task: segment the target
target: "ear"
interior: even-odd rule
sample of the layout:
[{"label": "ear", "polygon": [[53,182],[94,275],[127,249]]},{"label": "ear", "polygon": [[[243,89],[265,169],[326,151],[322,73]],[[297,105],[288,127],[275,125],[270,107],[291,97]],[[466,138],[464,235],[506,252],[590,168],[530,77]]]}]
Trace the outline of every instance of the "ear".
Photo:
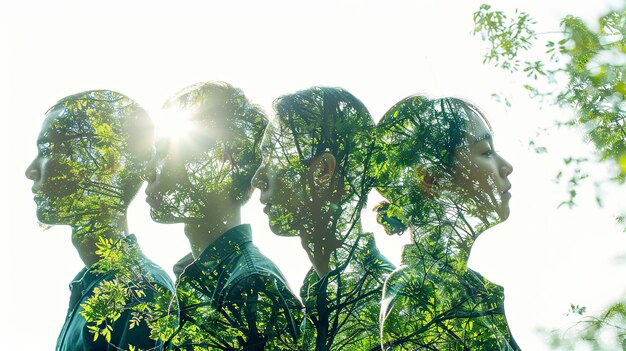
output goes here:
[{"label": "ear", "polygon": [[415,167],[416,175],[418,179],[418,187],[422,193],[427,197],[436,197],[440,195],[440,187],[435,178],[431,174],[424,166],[419,165]]},{"label": "ear", "polygon": [[324,153],[315,157],[311,163],[309,167],[309,176],[312,181],[313,185],[317,188],[328,188],[330,185],[336,171],[336,158],[329,152],[324,152]]}]

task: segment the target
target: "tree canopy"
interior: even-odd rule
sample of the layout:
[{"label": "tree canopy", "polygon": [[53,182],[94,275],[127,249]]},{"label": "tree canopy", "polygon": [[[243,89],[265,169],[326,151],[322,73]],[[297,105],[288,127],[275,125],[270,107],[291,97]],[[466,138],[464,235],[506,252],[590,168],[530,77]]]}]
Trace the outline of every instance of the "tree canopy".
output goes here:
[{"label": "tree canopy", "polygon": [[[554,122],[559,126],[582,129],[585,133],[585,142],[591,142],[598,156],[597,162],[617,165],[617,171],[610,179],[622,185],[626,179],[626,132],[624,128],[624,120],[626,116],[626,102],[624,98],[626,87],[624,76],[626,69],[626,4],[620,9],[612,10],[599,17],[596,24],[590,24],[573,15],[567,15],[561,19],[559,28],[549,32],[539,33],[534,29],[537,23],[529,13],[517,10],[511,15],[495,10],[488,4],[483,4],[474,14],[474,35],[479,35],[489,45],[482,61],[486,64],[492,64],[512,74],[524,74],[526,78],[523,85],[531,97],[560,107],[573,109],[575,113],[567,119]],[[584,165],[595,161],[573,155],[564,159],[566,166],[575,166],[574,171],[568,181],[570,191],[568,200],[563,203],[572,207],[575,203],[576,188],[580,181],[587,178]],[[564,177],[562,172],[556,175],[559,180]]]},{"label": "tree canopy", "polygon": [[[573,109],[575,113],[566,120],[555,122],[561,127],[581,129],[584,133],[585,141],[592,144],[597,155],[596,159],[579,158],[574,155],[566,158],[564,163],[576,167],[569,180],[569,199],[563,203],[572,207],[575,203],[576,188],[586,176],[585,168],[592,163],[603,163],[615,166],[616,171],[609,180],[622,185],[626,180],[626,132],[624,126],[626,115],[626,80],[626,2],[620,8],[609,11],[598,17],[596,23],[588,23],[574,15],[566,15],[561,19],[559,28],[547,33],[538,33],[535,29],[537,23],[529,13],[517,10],[511,15],[495,10],[488,4],[483,4],[474,14],[474,35],[480,35],[488,45],[483,62],[494,65],[512,74],[524,73],[526,77],[524,87],[532,97],[560,107]],[[581,316],[573,332],[552,334],[552,346],[572,349],[584,343],[593,350],[614,349],[618,347],[626,348],[626,311],[622,300],[609,307],[599,316],[585,315],[585,307],[572,305],[571,314]],[[562,178],[563,172],[558,172],[557,179]],[[625,217],[621,216],[617,219],[622,223]],[[544,51],[536,50],[543,45]]]}]

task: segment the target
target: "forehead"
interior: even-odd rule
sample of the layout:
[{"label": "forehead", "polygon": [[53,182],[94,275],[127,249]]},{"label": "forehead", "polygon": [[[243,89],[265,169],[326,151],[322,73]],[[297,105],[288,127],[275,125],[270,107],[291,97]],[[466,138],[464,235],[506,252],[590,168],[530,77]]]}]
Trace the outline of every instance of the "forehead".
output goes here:
[{"label": "forehead", "polygon": [[263,135],[262,142],[262,147],[265,149],[270,149],[277,148],[279,143],[281,144],[281,148],[285,148],[287,146],[295,146],[295,145],[292,133],[286,127],[278,118],[274,118],[268,124]]},{"label": "forehead", "polygon": [[473,111],[468,111],[468,115],[469,117],[466,123],[467,129],[467,138],[470,145],[480,141],[488,139],[492,139],[492,132],[490,128],[482,116]]},{"label": "forehead", "polygon": [[65,109],[60,106],[56,106],[47,113],[43,122],[38,138],[41,141],[49,139],[52,135],[62,135],[66,134],[66,129],[61,127],[61,123],[59,121],[60,116],[64,113]]},{"label": "forehead", "polygon": [[[261,155],[272,163],[286,165],[288,164],[300,166],[305,159],[301,152],[302,150],[297,147],[295,139],[291,131],[287,126],[276,120],[272,120],[266,128],[261,145]],[[305,145],[299,145],[301,149]]]}]

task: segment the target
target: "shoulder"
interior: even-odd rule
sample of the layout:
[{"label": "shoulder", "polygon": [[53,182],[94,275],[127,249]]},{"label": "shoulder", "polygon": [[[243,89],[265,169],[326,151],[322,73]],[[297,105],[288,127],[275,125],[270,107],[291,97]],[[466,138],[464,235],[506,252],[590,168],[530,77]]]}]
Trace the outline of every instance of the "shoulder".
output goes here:
[{"label": "shoulder", "polygon": [[421,298],[427,298],[434,295],[436,290],[438,290],[441,286],[450,284],[448,275],[442,271],[442,267],[438,264],[434,262],[421,262],[418,264],[402,265],[392,272],[386,279],[383,290],[383,299],[390,300],[400,299],[405,297],[411,300],[417,300]]},{"label": "shoulder", "polygon": [[232,273],[230,279],[230,284],[237,284],[241,281],[258,279],[272,281],[277,281],[286,284],[286,280],[280,270],[274,262],[267,257],[251,242],[242,245],[240,253],[234,260],[232,263]]},{"label": "shoulder", "polygon": [[295,297],[282,273],[275,263],[261,253],[257,247],[252,243],[248,243],[242,247],[240,254],[234,261],[231,273],[222,291],[222,295],[227,296],[235,294],[236,295],[246,291],[251,291],[261,295],[280,295],[290,299],[295,299]]},{"label": "shoulder", "polygon": [[154,282],[166,288],[172,292],[176,291],[175,290],[174,284],[171,278],[165,270],[150,260],[146,258],[143,263],[144,269]]}]

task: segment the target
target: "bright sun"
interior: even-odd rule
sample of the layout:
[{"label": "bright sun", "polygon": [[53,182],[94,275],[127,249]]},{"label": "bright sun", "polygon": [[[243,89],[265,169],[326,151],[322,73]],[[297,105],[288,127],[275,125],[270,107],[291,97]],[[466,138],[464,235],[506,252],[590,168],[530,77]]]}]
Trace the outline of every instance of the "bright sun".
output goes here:
[{"label": "bright sun", "polygon": [[180,110],[173,108],[171,109],[165,109],[156,114],[154,119],[156,127],[156,131],[159,138],[166,138],[174,142],[184,139],[191,134],[194,128],[193,122],[191,119],[194,111],[186,110]]}]

